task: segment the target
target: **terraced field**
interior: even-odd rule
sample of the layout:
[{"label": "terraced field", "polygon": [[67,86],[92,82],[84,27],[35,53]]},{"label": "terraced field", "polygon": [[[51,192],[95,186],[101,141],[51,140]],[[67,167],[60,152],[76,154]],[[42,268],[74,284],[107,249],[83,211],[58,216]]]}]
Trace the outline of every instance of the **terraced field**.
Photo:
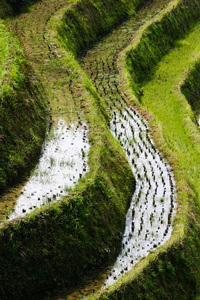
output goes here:
[{"label": "terraced field", "polygon": [[[131,106],[119,83],[120,79],[118,55],[137,36],[139,28],[162,11],[170,2],[163,0],[146,4],[134,17],[120,25],[98,43],[82,57],[77,59],[100,96],[107,115],[109,116],[111,133],[121,146],[126,156],[136,180],[136,187],[127,213],[125,230],[122,236],[121,252],[116,261],[109,271],[105,282],[94,280],[92,284],[70,294],[67,292],[49,299],[78,299],[95,292],[100,286],[109,287],[129,271],[144,257],[165,243],[170,237],[172,233],[172,225],[176,212],[176,186],[173,173],[170,166],[161,153],[157,150],[151,134],[151,129],[140,112],[140,108]],[[63,63],[64,51],[49,43],[48,32],[48,23],[52,16],[57,17],[56,12],[65,5],[65,1],[55,1],[42,1],[32,6],[31,11],[20,15],[10,21],[8,26],[19,35],[25,50],[34,69],[40,75],[51,109],[51,119],[47,139],[44,144],[40,161],[31,178],[21,190],[16,189],[15,193],[21,194],[13,211],[9,218],[13,219],[23,215],[42,205],[59,200],[73,188],[89,169],[87,162],[89,147],[88,133],[90,124],[84,114],[82,109],[83,101],[78,80],[73,84],[74,80],[77,76],[75,67],[74,73],[69,73]],[[140,101],[155,117],[156,121],[161,122],[171,150],[177,149],[177,159],[185,173],[189,175],[197,169],[199,148],[195,141],[191,146],[191,137],[185,125],[185,112],[177,118],[178,104],[173,97],[174,82],[180,81],[176,74],[183,77],[190,62],[189,57],[199,58],[199,42],[196,38],[200,32],[198,24],[191,34],[174,49],[169,54],[159,66],[151,81],[143,83]],[[177,50],[184,59],[185,64],[181,65],[180,70],[176,68],[177,56]],[[199,175],[193,175],[190,184],[197,185]],[[180,132],[178,139],[174,138],[175,132]],[[166,82],[169,78],[171,82],[170,89]],[[190,150],[188,145],[196,149],[195,153]],[[181,140],[185,145],[186,152],[182,151],[184,147]],[[167,92],[173,96],[167,97]],[[181,165],[184,160],[188,163]],[[180,127],[184,132],[178,131]],[[169,109],[165,110],[166,104]]]},{"label": "terraced field", "polygon": [[127,215],[126,224],[126,228],[123,236],[122,247],[122,251],[105,284],[107,286],[113,283],[129,270],[143,257],[163,243],[170,237],[172,229],[172,221],[175,210],[175,185],[172,173],[169,166],[157,150],[149,134],[149,128],[146,122],[138,112],[127,105],[126,99],[120,91],[119,80],[119,73],[117,67],[117,60],[119,52],[126,47],[126,46],[133,37],[139,26],[161,10],[166,2],[160,2],[149,5],[141,11],[131,20],[121,25],[106,38],[86,54],[83,60],[82,65],[104,101],[107,111],[111,117],[110,128],[115,138],[119,140],[120,144],[124,150],[137,180],[137,186]]},{"label": "terraced field", "polygon": [[87,162],[87,156],[89,148],[87,134],[88,129],[81,111],[79,99],[80,95],[77,91],[80,87],[71,86],[72,79],[66,73],[66,69],[59,60],[53,53],[51,47],[45,41],[45,29],[49,19],[60,8],[67,3],[65,1],[43,1],[33,7],[32,13],[25,13],[20,15],[10,23],[11,30],[16,31],[19,36],[31,63],[34,68],[40,76],[50,105],[51,113],[48,136],[42,150],[42,155],[35,171],[29,182],[23,184],[13,189],[2,198],[8,200],[14,198],[17,203],[13,207],[8,206],[8,211],[13,211],[9,216],[6,210],[4,206],[2,218],[9,220],[30,213],[34,208],[39,207],[58,200],[75,186],[80,178],[85,174],[88,169]]},{"label": "terraced field", "polygon": [[[142,181],[138,186],[133,202],[138,202],[138,208],[144,205],[140,220],[133,220],[132,229],[135,225],[140,227],[135,229],[136,236],[141,234],[138,245],[145,239],[147,244],[142,246],[145,255],[168,238],[171,232],[172,211],[174,206],[174,184],[170,170],[163,163],[159,153],[157,153],[148,133],[148,126],[135,111],[130,110],[126,104],[126,100],[120,92],[118,84],[117,55],[133,37],[136,30],[146,21],[161,10],[165,4],[165,0],[147,6],[131,20],[125,23],[105,40],[86,55],[83,68],[91,70],[88,75],[92,79],[97,90],[105,102],[107,109],[112,116],[111,129],[115,137],[119,139],[132,165],[135,176]],[[84,122],[78,103],[78,93],[71,88],[71,79],[63,76],[64,71],[59,61],[59,56],[55,57],[50,45],[45,41],[46,27],[50,16],[63,6],[64,2],[59,2],[52,1],[49,5],[45,1],[34,6],[32,12],[20,15],[17,19],[12,21],[11,28],[15,27],[34,67],[41,76],[49,99],[51,110],[53,128],[43,150],[43,154],[33,176],[21,191],[21,195],[9,219],[22,215],[42,205],[59,199],[61,195],[70,190],[87,169],[86,161],[88,150],[84,144],[86,133]],[[123,269],[128,269],[144,255],[140,252],[134,261],[131,254],[129,267],[124,265]],[[157,241],[155,236],[150,242],[148,236],[152,234],[160,238],[162,232],[162,239]],[[157,200],[161,203],[156,216],[154,215]],[[149,227],[153,227],[153,222],[157,233],[152,233]],[[142,189],[144,176],[146,192]],[[153,200],[151,210],[148,198]],[[143,223],[147,224],[147,228],[143,230]],[[136,211],[132,213],[139,216],[135,206]],[[130,239],[131,231],[126,236]],[[124,252],[125,254],[130,247],[127,247]],[[66,164],[70,165],[67,172]],[[66,151],[71,152],[66,156]],[[37,21],[38,27],[34,26]],[[145,166],[144,160],[148,161]],[[81,165],[83,156],[83,167]],[[160,186],[160,179],[163,186]],[[168,200],[165,201],[165,194]],[[142,195],[143,200],[139,199]],[[145,210],[148,212],[146,216]]]}]

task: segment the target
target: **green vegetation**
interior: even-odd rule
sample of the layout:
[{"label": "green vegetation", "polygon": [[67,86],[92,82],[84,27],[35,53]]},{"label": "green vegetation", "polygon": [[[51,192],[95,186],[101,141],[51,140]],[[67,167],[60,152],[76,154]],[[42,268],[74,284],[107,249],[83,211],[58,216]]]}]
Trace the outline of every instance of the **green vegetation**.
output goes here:
[{"label": "green vegetation", "polygon": [[129,1],[125,0],[117,0],[119,1],[112,0],[108,1],[104,0],[100,1],[90,0],[80,0],[76,4],[71,6],[65,13],[62,18],[62,22],[57,28],[58,34],[60,35],[60,39],[67,49],[73,52],[77,56],[79,56],[95,43],[101,37],[107,33],[115,26],[120,23],[125,19],[134,14],[136,9],[145,1],[141,0],[133,0]]},{"label": "green vegetation", "polygon": [[40,150],[41,144],[45,134],[46,128],[46,113],[44,97],[41,86],[32,70],[31,69],[20,44],[16,37],[8,30],[2,22],[0,24],[0,48],[1,54],[0,67],[1,73],[0,78],[1,82],[0,93],[0,117],[1,121],[0,134],[0,149],[1,155],[0,178],[0,191],[2,191],[8,186],[19,180],[25,172],[29,170],[37,156]]},{"label": "green vegetation", "polygon": [[[134,42],[127,50],[121,64],[123,90],[132,105],[138,105],[142,114],[147,118],[152,128],[152,135],[158,146],[172,165],[177,185],[178,214],[175,218],[173,234],[169,241],[141,261],[127,274],[114,285],[93,297],[103,299],[193,299],[197,291],[200,271],[199,206],[198,164],[199,136],[194,115],[184,96],[185,95],[196,113],[199,107],[193,104],[194,96],[198,100],[199,86],[195,81],[199,76],[199,63],[195,61],[199,56],[199,50],[192,52],[198,45],[194,38],[199,33],[199,24],[185,40],[177,42],[199,16],[200,6],[196,0],[172,0],[162,14],[140,31]],[[107,125],[109,119],[98,94],[71,54],[63,48],[60,60],[73,79],[73,85],[80,88],[85,115],[90,124],[90,148],[89,159],[90,171],[75,189],[59,203],[39,209],[24,218],[4,224],[0,232],[0,299],[31,299],[38,293],[54,289],[82,278],[87,271],[113,259],[119,250],[121,240],[120,236],[124,227],[125,215],[135,184],[131,171],[117,142],[112,138]],[[130,9],[132,14],[135,4],[139,5],[140,1],[132,2],[100,1],[90,2],[85,0],[72,5],[63,18],[62,25],[58,20],[59,42],[53,34],[47,37],[58,48],[62,48],[61,43],[76,55],[86,50],[99,36],[100,31],[105,33],[127,16]],[[28,74],[22,70],[30,70],[28,65],[20,55],[21,59],[17,65],[20,69],[14,68],[12,85],[9,80],[9,93],[5,94],[11,115],[19,105],[9,99],[22,85],[26,91]],[[86,24],[92,22],[93,13],[102,23],[94,23],[92,31]],[[49,29],[50,33],[55,27],[56,15]],[[65,37],[67,27],[71,29],[71,35]],[[184,58],[179,65],[176,61],[182,54]],[[177,47],[166,57],[162,57],[174,47]],[[28,99],[20,94],[19,98],[11,99]],[[20,101],[20,111],[25,110]],[[74,41],[69,46],[69,39]],[[9,128],[9,121],[4,128]],[[9,146],[13,138],[9,140]],[[188,66],[192,68],[191,73]]]},{"label": "green vegetation", "polygon": [[[0,242],[0,270],[3,275],[1,278],[1,287],[0,291],[1,299],[30,299],[35,297],[35,295],[45,291],[52,291],[52,289],[60,287],[65,283],[75,282],[79,280],[92,268],[100,266],[115,256],[121,242],[120,233],[123,229],[124,225],[124,221],[121,216],[125,214],[125,208],[127,208],[127,199],[131,196],[129,191],[130,187],[134,188],[134,180],[131,184],[131,173],[129,172],[130,177],[127,176],[127,168],[126,163],[119,165],[116,171],[116,162],[110,163],[108,158],[105,162],[105,156],[109,154],[120,162],[124,162],[121,156],[116,156],[116,152],[110,146],[105,144],[105,148],[101,149],[99,160],[96,164],[100,168],[97,170],[98,175],[94,176],[94,180],[90,180],[85,188],[67,197],[59,204],[55,204],[33,213],[30,216],[6,225],[1,231]],[[103,169],[114,169],[112,176],[112,182]],[[118,179],[123,177],[124,181],[122,185]],[[119,190],[114,189],[117,183],[119,187]],[[103,161],[103,165],[100,165],[100,161]]]},{"label": "green vegetation", "polygon": [[1,0],[0,5],[0,18],[7,18],[8,16],[12,16],[13,14],[17,14],[21,12],[26,11],[29,9],[30,5],[35,3],[39,1],[40,0],[25,0],[27,1],[21,0]]},{"label": "green vegetation", "polygon": [[[160,18],[161,18],[149,25],[142,37],[142,38],[132,50],[130,49],[129,53],[127,56],[127,62],[128,68],[132,78],[132,87],[134,92],[136,96],[140,98],[141,92],[139,88],[142,81],[150,80],[152,72],[157,64],[163,56],[175,47],[176,40],[181,38],[192,26],[199,17],[199,4],[193,1],[192,0],[189,6],[183,2],[179,6],[172,9],[171,13],[168,13],[168,11],[173,5],[174,1],[172,1]],[[141,30],[139,34],[140,35],[144,32]],[[140,39],[139,35],[138,38]]]},{"label": "green vegetation", "polygon": [[[199,83],[200,69],[200,61],[198,60],[192,68],[192,70],[189,70],[189,73],[182,86],[181,87],[181,91],[185,96],[189,103],[190,104],[195,116],[196,121],[198,122],[200,109],[200,87]],[[195,52],[194,57],[191,58],[194,59],[197,57],[196,53]]]},{"label": "green vegetation", "polygon": [[124,227],[125,215],[135,186],[135,182],[131,171],[117,143],[112,137],[104,117],[100,107],[100,99],[91,85],[72,56],[66,53],[63,63],[69,65],[77,71],[74,84],[78,83],[82,91],[88,95],[84,102],[87,118],[90,122],[90,141],[91,149],[89,155],[90,171],[71,194],[63,198],[62,203],[52,205],[36,210],[29,216],[5,224],[1,231],[0,240],[0,273],[4,274],[1,279],[0,290],[1,299],[25,299],[33,297],[38,293],[51,290],[79,279],[92,268],[97,267],[113,259],[119,250],[121,242],[121,233]]},{"label": "green vegetation", "polygon": [[[6,38],[6,32],[7,33],[5,29],[5,26],[1,23],[0,29],[1,33],[0,40],[0,47],[1,55],[0,60],[1,80],[2,80],[4,68],[5,63],[7,59],[8,53],[9,52],[8,49],[9,46],[8,41],[8,36],[7,39]],[[5,40],[6,39],[6,44],[4,46]]]},{"label": "green vegetation", "polygon": [[27,1],[21,0],[3,0],[3,8],[7,7],[11,7],[13,12],[15,13],[19,13],[23,11],[28,9],[30,5],[39,1],[40,0],[25,0]]},{"label": "green vegetation", "polygon": [[[172,236],[168,242],[140,262],[126,275],[114,285],[93,298],[101,299],[193,299],[199,291],[200,258],[199,247],[200,243],[199,236],[199,222],[200,218],[199,211],[199,172],[198,168],[199,154],[199,133],[193,111],[188,103],[192,104],[195,114],[199,106],[199,83],[195,80],[199,79],[199,43],[198,39],[200,27],[198,23],[184,39],[177,41],[191,26],[199,16],[200,6],[196,1],[176,1],[171,2],[165,12],[141,29],[133,43],[129,46],[121,58],[120,66],[123,71],[121,81],[123,85],[123,90],[129,99],[130,104],[139,106],[142,114],[147,118],[152,129],[152,135],[157,145],[172,165],[177,185],[177,196],[178,210],[174,222],[174,227]],[[169,52],[167,56],[163,55]]]},{"label": "green vegetation", "polygon": [[0,5],[0,18],[4,18],[5,17],[13,14],[13,10],[9,3],[5,0],[1,0]]},{"label": "green vegetation", "polygon": [[[0,230],[0,276],[0,299],[27,299],[35,298],[39,294],[55,289],[80,279],[93,268],[97,268],[113,260],[119,251],[121,243],[121,237],[125,223],[125,217],[135,186],[135,180],[123,152],[111,134],[108,125],[109,119],[102,104],[101,99],[94,88],[81,69],[77,62],[71,54],[62,49],[62,55],[59,59],[60,63],[67,71],[73,81],[72,85],[76,88],[78,87],[81,95],[81,107],[84,111],[89,125],[89,139],[90,143],[89,162],[90,170],[86,176],[68,196],[64,197],[61,202],[37,209],[32,213],[23,218],[5,223]],[[48,36],[49,43],[57,43],[57,48],[62,48],[54,36]],[[10,105],[16,107],[14,97]],[[24,107],[20,103],[20,108],[23,113]],[[12,142],[7,137],[8,145]],[[18,98],[22,101],[28,98]],[[9,122],[4,126],[9,128]],[[39,107],[35,110],[39,113]],[[49,27],[49,32],[53,31]]]},{"label": "green vegetation", "polygon": [[[200,137],[192,111],[185,98],[180,92],[180,87],[187,73],[193,66],[197,58],[200,58],[200,53],[199,49],[200,43],[198,39],[200,31],[200,27],[199,23],[186,39],[179,41],[174,49],[159,63],[151,81],[151,84],[149,83],[144,84],[143,89],[144,95],[141,99],[141,103],[155,116],[157,122],[161,124],[163,128],[164,138],[164,142],[166,146],[170,147],[180,166],[181,170],[183,170],[187,177],[188,181],[193,186],[197,199],[200,199],[199,180],[199,157],[200,153],[199,140]],[[191,75],[187,78],[187,82],[182,89],[188,96],[188,98],[193,100],[197,106],[199,98],[193,98],[192,92],[189,86],[195,85],[193,90],[198,94],[199,85],[198,78],[193,77],[192,75],[197,69],[198,63]],[[188,91],[186,92],[186,86],[188,86]]]}]

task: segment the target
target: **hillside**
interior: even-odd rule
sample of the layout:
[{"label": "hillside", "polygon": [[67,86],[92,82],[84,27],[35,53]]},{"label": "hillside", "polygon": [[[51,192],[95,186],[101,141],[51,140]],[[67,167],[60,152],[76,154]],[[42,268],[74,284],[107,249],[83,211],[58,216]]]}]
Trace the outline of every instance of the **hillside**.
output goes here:
[{"label": "hillside", "polygon": [[[2,19],[0,40],[1,62],[1,145],[1,180],[2,190],[11,186],[16,195],[23,195],[17,200],[10,194],[2,194],[1,215],[9,218],[9,209],[17,210],[15,203],[22,199],[18,217],[1,225],[0,236],[0,294],[0,299],[38,299],[42,295],[83,281],[89,275],[113,263],[108,273],[104,288],[94,293],[101,284],[95,281],[94,287],[75,288],[75,293],[58,296],[51,299],[79,298],[84,296],[88,299],[195,299],[199,293],[199,135],[199,26],[200,2],[195,0],[167,0],[147,2],[138,0],[100,1],[81,0],[77,1],[54,0],[35,2],[24,5],[13,0],[1,3],[0,10]],[[40,165],[34,169],[49,120],[49,126],[40,159],[49,151],[48,144],[55,144],[59,136],[64,143],[71,133],[73,138],[66,146],[65,153],[72,149],[68,157],[66,153],[60,161],[50,153],[46,159],[47,169],[40,174]],[[15,184],[31,170],[33,175],[28,181],[39,174],[40,181],[47,185],[41,175],[47,177],[50,187],[45,195],[43,186],[41,196],[36,193],[36,186],[26,194],[27,184],[19,188]],[[50,174],[50,168],[57,174],[72,172],[71,183],[61,183],[61,177],[56,185]],[[76,154],[73,148],[76,143],[84,142]],[[30,207],[29,200],[35,197],[36,205]],[[81,158],[80,169],[76,165],[77,155]],[[58,154],[61,143],[53,151]],[[50,108],[48,113],[46,100]]]}]

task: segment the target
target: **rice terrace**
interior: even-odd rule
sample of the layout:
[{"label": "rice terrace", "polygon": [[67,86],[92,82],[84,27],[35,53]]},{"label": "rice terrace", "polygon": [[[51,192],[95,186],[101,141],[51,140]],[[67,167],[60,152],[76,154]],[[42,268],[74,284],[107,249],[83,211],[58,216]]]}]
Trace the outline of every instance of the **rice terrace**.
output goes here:
[{"label": "rice terrace", "polygon": [[200,299],[200,0],[1,0],[0,5],[0,254],[0,300],[35,299],[39,300],[110,299],[156,299],[183,300]]}]

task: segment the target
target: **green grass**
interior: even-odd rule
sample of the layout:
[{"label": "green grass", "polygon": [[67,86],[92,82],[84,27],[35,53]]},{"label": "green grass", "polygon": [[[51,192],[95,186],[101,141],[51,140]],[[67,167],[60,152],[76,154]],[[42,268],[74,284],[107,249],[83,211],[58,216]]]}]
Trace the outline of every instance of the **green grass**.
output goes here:
[{"label": "green grass", "polygon": [[150,111],[162,127],[164,135],[164,141],[167,147],[170,148],[177,160],[181,168],[187,176],[188,182],[190,182],[198,195],[198,200],[200,195],[200,167],[199,162],[200,150],[200,146],[199,142],[200,136],[199,130],[195,121],[194,115],[184,95],[181,94],[180,87],[188,73],[189,69],[193,67],[198,58],[200,60],[200,41],[199,37],[200,31],[200,24],[197,24],[184,40],[178,41],[175,49],[171,50],[169,54],[165,56],[159,64],[158,64],[151,80],[143,84],[143,91],[144,95],[141,99],[142,105]]},{"label": "green grass", "polygon": [[[140,262],[120,280],[106,291],[94,296],[94,299],[194,299],[199,290],[200,265],[199,254],[200,244],[199,235],[199,208],[200,204],[199,197],[199,153],[200,137],[195,116],[197,111],[193,112],[189,104],[193,100],[199,100],[199,86],[196,82],[199,78],[199,61],[200,56],[198,39],[200,27],[198,22],[192,30],[191,26],[199,14],[199,4],[194,1],[182,0],[175,0],[170,2],[166,10],[139,30],[132,43],[120,56],[118,65],[121,71],[121,84],[122,90],[127,96],[129,103],[137,106],[141,113],[148,121],[151,128],[151,133],[157,146],[170,163],[175,176],[177,188],[177,213],[174,219],[172,236],[166,243]],[[193,105],[193,109],[198,109],[199,105]],[[190,33],[186,36],[183,32],[189,32],[190,27]],[[187,100],[181,91],[187,96]],[[194,93],[194,99],[190,93]],[[180,37],[185,38],[180,41]]]},{"label": "green grass", "polygon": [[1,20],[0,22],[0,80],[1,82],[6,72],[5,69],[6,65],[8,66],[11,62],[11,58],[14,53],[13,49],[16,47],[16,42],[13,38],[12,34],[9,32]]},{"label": "green grass", "polygon": [[0,192],[9,186],[20,180],[33,164],[34,160],[38,155],[43,138],[44,139],[46,127],[46,122],[45,118],[46,114],[45,101],[41,85],[32,70],[19,41],[4,24],[0,20],[0,118],[1,122],[0,131],[0,150],[1,154],[0,175]]},{"label": "green grass", "polygon": [[136,8],[140,6],[145,1],[137,0],[132,0],[104,1],[106,0],[99,1],[95,1],[81,0],[77,2],[76,7],[71,6],[65,13],[62,18],[62,21],[58,27],[57,26],[58,35],[63,44],[68,49],[76,56],[80,56],[99,40],[99,38],[108,33],[117,25],[121,22],[129,17],[135,13]]},{"label": "green grass", "polygon": [[7,50],[6,52],[5,41],[5,29],[2,23],[0,23],[0,74],[2,77],[2,73],[3,71],[4,65],[6,58],[6,54]]},{"label": "green grass", "polygon": [[[29,299],[34,298],[35,294],[59,288],[64,284],[70,284],[83,278],[87,272],[99,267],[113,259],[119,251],[121,244],[121,236],[125,223],[125,215],[129,205],[135,185],[135,181],[130,167],[121,148],[110,132],[108,125],[109,118],[106,113],[101,99],[73,56],[67,51],[62,57],[52,59],[48,67],[51,71],[54,63],[59,70],[59,66],[67,70],[73,80],[73,87],[79,87],[86,120],[89,124],[89,133],[90,149],[88,162],[91,170],[81,180],[72,192],[66,196],[59,202],[36,210],[23,218],[6,223],[0,230],[0,274],[5,274],[0,280],[0,299]],[[61,46],[57,40],[57,33],[46,36],[46,40],[60,48]],[[55,14],[46,30],[50,33],[55,30],[58,21]],[[13,149],[11,154],[16,155],[16,151]],[[21,112],[25,112],[22,106]],[[6,123],[9,128],[10,122]]]},{"label": "green grass", "polygon": [[[34,212],[28,217],[16,222],[11,223],[2,229],[0,237],[1,274],[4,274],[1,284],[10,295],[29,295],[38,291],[58,286],[63,283],[82,277],[86,270],[91,268],[108,259],[114,252],[113,244],[118,248],[120,243],[119,234],[124,222],[125,209],[128,203],[131,183],[134,187],[132,175],[120,150],[117,143],[111,138],[103,114],[106,119],[106,114],[102,105],[101,100],[71,55],[67,54],[61,59],[64,66],[73,71],[77,70],[74,77],[74,86],[82,83],[85,111],[90,122],[90,136],[91,148],[89,160],[91,165],[90,174],[84,178],[76,189],[60,203]],[[180,92],[180,84],[187,74],[189,61],[177,71],[181,55],[181,49],[185,48],[189,51],[186,42],[179,42],[174,60],[165,57],[153,76],[152,81],[143,86],[142,104],[149,109],[163,130],[165,147],[172,151],[186,175],[186,179],[198,195],[198,178],[195,174],[195,163],[198,172],[197,158],[199,153],[198,142],[194,140],[199,138],[197,126],[191,120],[195,118],[185,98]],[[187,292],[195,291],[193,273],[197,270],[193,268],[196,261],[192,256],[196,249],[192,246],[198,234],[198,227],[193,230],[193,222],[188,222],[189,218],[182,214],[186,220],[183,226],[194,235],[185,238],[182,223],[176,224],[176,234],[170,241],[143,260],[129,273],[128,281],[123,286],[121,290],[121,298],[128,282],[130,289],[130,294],[123,299],[154,299],[158,298],[163,299],[162,294],[165,286],[173,296],[178,285],[177,295],[183,295],[183,290],[187,285]],[[150,102],[146,100],[150,87],[154,93]],[[116,299],[118,290],[116,289],[110,299]],[[160,74],[163,86],[155,80]],[[192,57],[192,51],[187,53],[187,59]],[[164,73],[164,66],[169,69],[170,73]],[[163,63],[163,69],[161,73],[157,73]],[[110,255],[104,249],[110,249]],[[194,61],[199,56],[196,52]],[[163,88],[167,82],[167,90]],[[185,201],[187,206],[188,194]],[[133,281],[136,277],[135,288]],[[9,298],[4,294],[3,299]],[[166,292],[167,300],[170,296]],[[65,274],[67,269],[70,274]],[[191,131],[194,137],[191,137]]]}]

